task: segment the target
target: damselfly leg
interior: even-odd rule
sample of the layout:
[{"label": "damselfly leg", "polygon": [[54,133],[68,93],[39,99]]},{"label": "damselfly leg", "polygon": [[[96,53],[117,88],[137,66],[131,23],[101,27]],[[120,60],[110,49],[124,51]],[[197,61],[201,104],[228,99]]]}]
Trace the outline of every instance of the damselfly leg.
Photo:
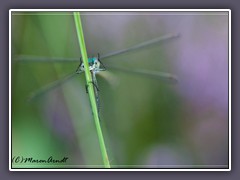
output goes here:
[{"label": "damselfly leg", "polygon": [[[100,91],[97,83],[96,74],[95,72],[90,73],[92,74],[92,80],[94,81],[89,82],[93,84],[94,92],[94,94],[96,98],[97,108],[99,113],[100,106],[99,95],[98,91],[99,92]],[[85,85],[86,91],[87,94],[88,92],[89,85],[87,85],[89,84]]]},{"label": "damselfly leg", "polygon": [[[97,91],[100,91],[96,83],[92,81],[89,83],[92,83],[94,87],[95,87]],[[88,89],[89,85],[87,84],[85,85],[86,91],[86,93],[88,93]]]},{"label": "damselfly leg", "polygon": [[93,79],[94,91],[96,99],[97,106],[98,112],[99,114],[100,108],[100,104],[99,95],[98,91],[99,93],[98,83],[97,85],[97,80],[95,72],[93,72],[92,75]]},{"label": "damselfly leg", "polygon": [[78,75],[81,71],[82,61],[82,57],[80,57],[80,63],[77,69],[76,68],[76,72]]},{"label": "damselfly leg", "polygon": [[101,63],[100,57],[100,53],[98,53],[98,60],[102,66],[103,67],[102,71],[105,71],[106,69],[106,68],[102,62]]}]

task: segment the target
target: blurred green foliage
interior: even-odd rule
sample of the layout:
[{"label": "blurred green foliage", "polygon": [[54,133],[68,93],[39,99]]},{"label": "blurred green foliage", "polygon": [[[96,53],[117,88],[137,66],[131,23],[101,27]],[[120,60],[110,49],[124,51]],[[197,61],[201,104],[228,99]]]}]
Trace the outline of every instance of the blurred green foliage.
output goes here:
[{"label": "blurred green foliage", "polygon": [[[91,113],[88,97],[85,91],[85,84],[83,74],[79,76],[60,87],[42,96],[31,102],[27,102],[27,98],[32,92],[49,83],[63,76],[76,70],[78,62],[61,63],[21,62],[15,62],[14,57],[21,55],[30,55],[44,57],[80,57],[73,16],[69,13],[35,12],[13,13],[12,18],[12,115],[12,156],[23,156],[46,159],[51,156],[58,158],[69,157],[68,163],[61,167],[99,167],[102,163],[99,146]],[[150,160],[151,152],[155,147],[168,146],[172,147],[179,159],[172,162],[173,165],[188,165],[201,163],[197,154],[192,149],[191,144],[186,137],[186,131],[192,125],[183,123],[183,101],[176,90],[176,86],[150,79],[109,69],[112,77],[116,77],[116,82],[113,86],[99,75],[99,80],[101,106],[100,117],[107,146],[110,162],[115,167],[147,167],[152,164]],[[166,34],[166,28],[159,18],[159,26],[151,27],[147,16],[132,16],[127,18],[122,15],[89,15],[84,12],[82,17],[86,43],[89,57],[98,53],[102,54],[121,49]],[[119,56],[102,62],[106,64],[115,64],[123,67],[149,69],[167,72],[174,72],[173,61],[169,58],[169,54],[174,54],[174,40],[173,42],[160,45],[140,51]],[[41,167],[59,167],[53,164],[48,166],[40,163]],[[38,166],[29,164],[27,166],[33,168]],[[15,167],[22,167],[20,164]]]}]

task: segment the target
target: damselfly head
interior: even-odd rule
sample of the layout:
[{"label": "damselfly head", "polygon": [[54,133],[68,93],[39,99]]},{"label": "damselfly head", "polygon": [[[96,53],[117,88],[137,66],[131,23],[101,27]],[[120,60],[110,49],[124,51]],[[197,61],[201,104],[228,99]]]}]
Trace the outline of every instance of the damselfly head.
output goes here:
[{"label": "damselfly head", "polygon": [[[97,57],[92,57],[94,58],[88,58],[89,70],[92,71],[98,71],[100,68],[101,63],[99,61]],[[84,63],[82,62],[81,66],[80,64],[80,69],[81,71],[85,71]]]}]

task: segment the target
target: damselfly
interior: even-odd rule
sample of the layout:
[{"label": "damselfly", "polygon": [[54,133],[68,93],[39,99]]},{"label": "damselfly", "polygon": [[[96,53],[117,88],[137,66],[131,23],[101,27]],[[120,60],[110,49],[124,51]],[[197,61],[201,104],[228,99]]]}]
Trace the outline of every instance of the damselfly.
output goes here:
[{"label": "damselfly", "polygon": [[[166,81],[172,83],[177,83],[177,77],[169,73],[155,71],[151,71],[143,69],[133,69],[113,66],[111,65],[103,65],[102,60],[115,56],[133,51],[142,49],[148,46],[154,45],[158,43],[162,42],[179,37],[179,34],[170,34],[141,43],[133,46],[129,48],[124,49],[107,54],[100,57],[99,52],[97,57],[88,58],[89,67],[92,77],[94,88],[95,96],[97,101],[98,111],[99,109],[99,92],[98,94],[99,89],[97,81],[96,74],[100,73],[109,69],[130,73],[134,73],[139,75],[143,75],[148,77]],[[29,98],[30,100],[35,98],[53,89],[75,77],[75,75],[83,73],[85,69],[81,58],[54,58],[40,57],[26,56],[22,55],[15,58],[16,61],[43,62],[49,61],[54,62],[75,62],[80,60],[80,64],[75,72],[71,73],[64,77],[47,85],[35,92],[31,94]],[[86,84],[86,90],[88,93],[88,88]]]}]

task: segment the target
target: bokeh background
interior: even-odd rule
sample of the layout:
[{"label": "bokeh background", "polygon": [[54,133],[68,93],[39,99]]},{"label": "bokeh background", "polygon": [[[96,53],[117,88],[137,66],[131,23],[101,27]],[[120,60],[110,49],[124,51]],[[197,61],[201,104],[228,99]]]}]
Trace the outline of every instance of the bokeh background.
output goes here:
[{"label": "bokeh background", "polygon": [[[98,77],[101,104],[100,117],[110,162],[113,167],[140,168],[228,168],[228,140],[229,136],[228,101],[228,14],[223,12],[83,12],[81,17],[89,57],[120,50],[142,42],[168,34],[180,33],[180,37],[142,50],[102,60],[103,64],[136,69],[145,69],[172,73],[178,77],[178,84],[170,84],[154,79],[109,69]],[[85,80],[83,74],[75,77],[61,86],[38,97],[29,102],[28,98],[31,93],[64,76],[75,71],[80,62],[68,62],[68,58],[77,58],[81,56],[79,48],[73,16],[71,12],[13,12],[11,26],[11,55],[12,113],[12,157],[16,156],[31,157],[35,159],[47,159],[51,156],[57,160],[68,156],[67,164],[13,164],[13,167],[89,168],[102,167],[102,160],[88,96],[85,89]],[[62,63],[29,61],[20,63],[15,60],[19,55],[29,55],[39,57],[61,57],[66,58],[66,62]]]}]

